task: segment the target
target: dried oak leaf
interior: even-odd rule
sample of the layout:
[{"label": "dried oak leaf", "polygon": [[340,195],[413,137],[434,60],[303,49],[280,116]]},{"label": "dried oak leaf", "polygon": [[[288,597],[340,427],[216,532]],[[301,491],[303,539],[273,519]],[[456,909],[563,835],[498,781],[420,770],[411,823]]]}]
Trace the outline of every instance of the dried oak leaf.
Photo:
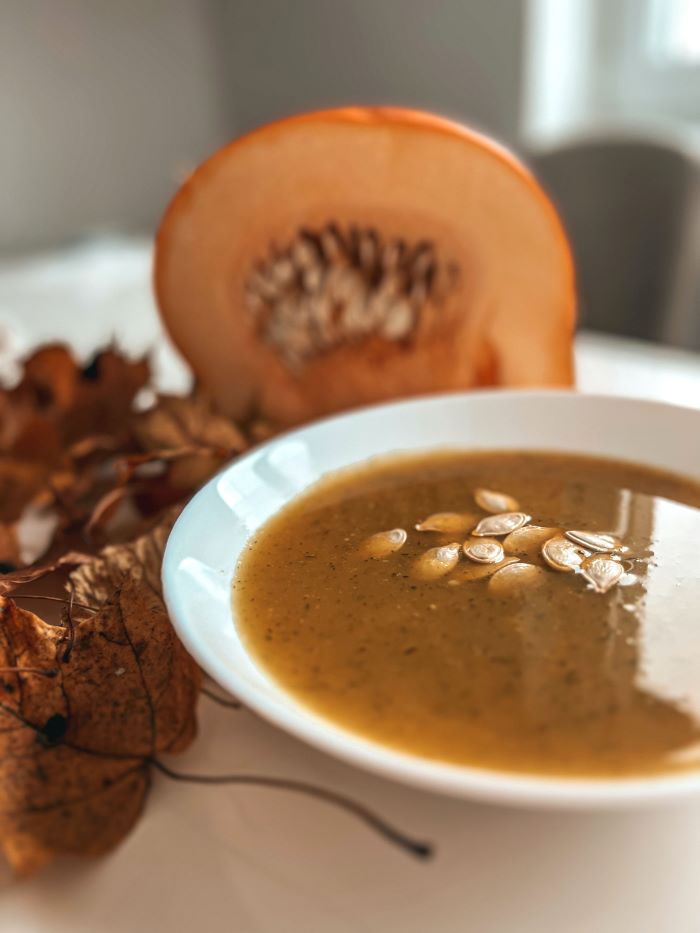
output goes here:
[{"label": "dried oak leaf", "polygon": [[34,565],[30,567],[3,572],[0,576],[0,596],[8,596],[20,587],[46,577],[62,569],[79,566],[84,563],[92,562],[96,557],[81,552],[69,551],[53,561],[41,564]]},{"label": "dried oak leaf", "polygon": [[248,445],[244,436],[232,421],[214,411],[206,400],[199,396],[184,397],[160,395],[153,407],[134,416],[133,423],[133,433],[141,449],[146,452],[193,447],[226,450],[230,455],[245,449]]},{"label": "dried oak leaf", "polygon": [[95,504],[86,526],[90,535],[113,537],[126,516],[133,518],[134,511],[147,521],[173,505],[186,499],[223,466],[225,462],[248,447],[247,439],[234,423],[214,412],[206,401],[198,396],[179,397],[159,396],[152,408],[134,414],[131,419],[132,452],[117,459],[118,477],[116,488],[108,489]]},{"label": "dried oak leaf", "polygon": [[0,563],[7,569],[11,566],[21,566],[41,557],[49,547],[60,520],[55,503],[55,497],[51,487],[51,470],[44,464],[0,455]]},{"label": "dried oak leaf", "polygon": [[151,379],[147,360],[130,361],[112,348],[101,351],[85,366],[80,368],[68,349],[60,345],[49,345],[41,348],[25,360],[23,376],[19,385],[10,392],[10,398],[19,408],[28,407],[58,431],[61,453],[68,445],[94,435],[126,438],[129,418],[135,395]]},{"label": "dried oak leaf", "polygon": [[[22,378],[16,388],[0,390],[0,521],[8,526],[2,550],[7,552],[4,562],[11,565],[11,538],[28,507],[34,512],[41,508],[52,511],[54,532],[61,537],[70,536],[89,516],[96,502],[115,484],[115,472],[105,468],[117,450],[127,454],[133,452],[130,423],[135,395],[149,380],[149,369],[145,360],[129,361],[111,348],[99,353],[82,369],[65,346],[47,345],[37,350],[24,361]],[[18,547],[19,564],[38,556],[37,550],[30,556]],[[47,515],[47,528],[52,516]]]},{"label": "dried oak leaf", "polygon": [[129,543],[106,546],[96,558],[81,563],[71,574],[69,580],[70,589],[77,601],[90,605],[99,605],[109,600],[111,595],[127,578],[135,581],[162,601],[162,591],[160,579],[161,565],[166,542],[180,508],[174,506],[151,531]]},{"label": "dried oak leaf", "polygon": [[25,507],[36,498],[44,487],[47,479],[47,471],[43,464],[6,457],[0,457],[0,520],[12,522],[20,518]]},{"label": "dried oak leaf", "polygon": [[0,570],[8,571],[31,564],[46,554],[51,546],[59,520],[54,510],[46,508],[30,503],[25,509],[20,518],[13,522],[0,522]]},{"label": "dried oak leaf", "polygon": [[4,522],[0,522],[0,569],[4,568],[5,570],[19,566],[21,559],[19,539],[14,523]]},{"label": "dried oak leaf", "polygon": [[[195,491],[229,459],[245,450],[249,445],[243,434],[232,421],[214,411],[208,401],[200,396],[179,397],[163,395],[159,397],[153,407],[133,417],[133,433],[137,444],[144,454],[168,464],[165,473],[165,485],[179,497]],[[138,459],[132,462],[138,467]]]},{"label": "dried oak leaf", "polygon": [[[72,649],[66,661],[66,628],[49,625],[33,613],[19,608],[11,598],[0,597],[0,847],[17,874],[29,873],[60,853],[98,855],[112,848],[128,833],[141,812],[150,781],[150,762],[158,753],[182,751],[192,740],[196,731],[195,706],[200,684],[198,669],[177,640],[164,607],[158,582],[162,543],[168,532],[161,531],[133,544],[126,555],[117,547],[100,556],[90,577],[86,564],[73,573],[72,583],[77,601],[96,607],[94,612],[74,609],[81,619],[72,622]],[[38,669],[54,676],[39,676]]]}]

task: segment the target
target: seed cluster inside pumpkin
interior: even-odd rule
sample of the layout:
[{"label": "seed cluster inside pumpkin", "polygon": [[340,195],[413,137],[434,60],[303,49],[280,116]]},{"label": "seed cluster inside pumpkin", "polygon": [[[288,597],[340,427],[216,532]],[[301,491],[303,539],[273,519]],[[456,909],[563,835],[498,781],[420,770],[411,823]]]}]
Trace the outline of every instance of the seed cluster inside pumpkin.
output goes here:
[{"label": "seed cluster inside pumpkin", "polygon": [[371,227],[348,226],[344,231],[331,222],[319,229],[301,229],[291,242],[281,249],[273,245],[267,257],[259,261],[247,280],[245,293],[247,307],[256,316],[263,339],[276,348],[287,365],[296,368],[309,358],[347,342],[374,334],[392,341],[409,341],[429,305],[439,308],[458,281],[459,268],[456,262],[440,258],[433,243],[426,240],[409,243],[400,238],[387,238]]}]

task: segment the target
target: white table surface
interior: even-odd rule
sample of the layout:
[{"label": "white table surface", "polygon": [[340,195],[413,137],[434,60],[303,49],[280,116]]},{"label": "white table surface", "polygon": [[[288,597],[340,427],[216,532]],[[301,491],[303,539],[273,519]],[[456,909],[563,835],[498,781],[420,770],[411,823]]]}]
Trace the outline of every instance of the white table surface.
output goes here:
[{"label": "white table surface", "polygon": [[[178,769],[207,773],[245,771],[302,779],[337,788],[372,806],[404,829],[436,843],[438,853],[432,863],[418,863],[379,840],[353,819],[321,803],[270,790],[182,785],[157,776],[144,816],[126,842],[108,857],[94,862],[62,862],[31,881],[17,884],[0,870],[0,932],[5,933],[344,933],[682,933],[700,933],[700,801],[644,811],[577,814],[518,811],[439,798],[360,772],[308,747],[247,713],[219,708],[205,697],[200,700],[201,734],[191,749],[171,762]],[[148,247],[141,242],[99,244],[38,262],[0,266],[0,359],[39,340],[64,338],[86,353],[115,330],[131,349],[154,345],[160,382],[171,389],[186,385],[185,372],[162,342],[148,291]],[[658,398],[700,407],[700,356],[595,335],[580,335],[576,346],[580,388]]]}]

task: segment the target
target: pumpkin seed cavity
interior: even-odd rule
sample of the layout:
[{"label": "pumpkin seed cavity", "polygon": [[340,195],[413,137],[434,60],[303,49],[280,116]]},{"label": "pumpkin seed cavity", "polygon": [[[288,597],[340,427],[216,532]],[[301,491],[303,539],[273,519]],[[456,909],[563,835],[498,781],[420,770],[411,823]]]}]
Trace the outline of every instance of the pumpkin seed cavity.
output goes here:
[{"label": "pumpkin seed cavity", "polygon": [[248,277],[245,288],[245,301],[264,340],[276,349],[284,363],[292,370],[299,370],[307,360],[344,344],[374,335],[393,342],[405,342],[412,338],[422,320],[441,306],[459,281],[459,267],[455,262],[440,256],[433,242],[422,240],[411,244],[400,238],[385,239],[375,228],[350,226],[342,230],[332,222],[320,228],[299,230],[282,248],[272,245],[267,256],[259,261]]}]

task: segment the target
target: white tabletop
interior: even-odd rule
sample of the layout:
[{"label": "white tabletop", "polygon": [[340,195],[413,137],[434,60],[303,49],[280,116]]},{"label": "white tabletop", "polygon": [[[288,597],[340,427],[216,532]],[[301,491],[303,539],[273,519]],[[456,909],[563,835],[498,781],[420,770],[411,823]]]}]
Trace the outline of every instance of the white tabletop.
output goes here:
[{"label": "white tabletop", "polygon": [[[0,932],[5,933],[288,933],[681,933],[700,933],[700,802],[634,812],[579,814],[516,811],[439,798],[360,772],[302,744],[246,712],[222,709],[203,696],[200,702],[201,734],[189,751],[171,762],[178,769],[205,773],[256,772],[311,781],[349,793],[415,835],[435,842],[438,851],[432,863],[418,863],[382,842],[354,820],[320,802],[270,790],[182,785],[157,777],[143,817],[123,846],[101,861],[63,863],[20,885],[0,873]],[[40,339],[65,338],[85,352],[115,329],[134,348],[156,344],[160,381],[170,387],[184,386],[186,379],[170,351],[163,348],[148,291],[148,248],[140,243],[94,246],[63,258],[0,269],[0,322],[8,352]],[[581,389],[638,395],[700,406],[700,356],[609,338],[582,334],[576,345]]]}]

